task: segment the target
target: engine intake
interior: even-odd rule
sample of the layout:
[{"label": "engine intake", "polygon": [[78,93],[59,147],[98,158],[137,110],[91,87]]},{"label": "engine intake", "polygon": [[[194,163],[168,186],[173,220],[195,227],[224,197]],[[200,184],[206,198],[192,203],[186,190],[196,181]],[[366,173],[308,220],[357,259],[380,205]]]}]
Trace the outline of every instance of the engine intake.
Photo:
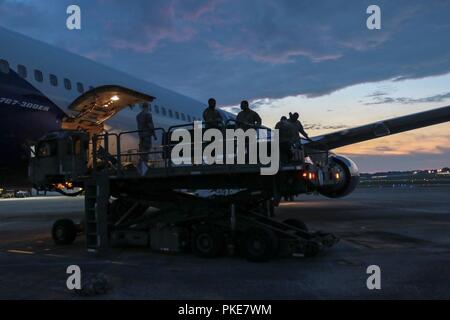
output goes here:
[{"label": "engine intake", "polygon": [[320,194],[330,198],[336,198],[343,197],[349,194],[354,191],[359,182],[359,171],[357,166],[351,159],[344,156],[338,155],[332,155],[329,159],[329,163],[330,167],[335,174],[338,178],[336,183],[323,186],[318,190]]}]

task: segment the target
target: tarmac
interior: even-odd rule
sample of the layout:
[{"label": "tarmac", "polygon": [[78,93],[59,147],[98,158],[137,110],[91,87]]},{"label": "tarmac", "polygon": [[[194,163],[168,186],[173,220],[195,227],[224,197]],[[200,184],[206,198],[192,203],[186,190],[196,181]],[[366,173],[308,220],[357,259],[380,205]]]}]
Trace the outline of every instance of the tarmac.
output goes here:
[{"label": "tarmac", "polygon": [[[166,254],[153,252],[143,248],[114,248],[107,255],[99,257],[86,252],[83,237],[79,237],[72,246],[55,246],[49,233],[54,220],[64,217],[78,219],[82,217],[84,198],[50,197],[0,200],[0,299],[268,299],[450,299],[450,186],[429,187],[377,188],[360,188],[348,197],[341,199],[329,199],[314,195],[302,195],[293,202],[286,202],[276,209],[276,215],[279,220],[295,217],[306,222],[310,229],[331,232],[342,238],[338,244],[313,258],[280,258],[264,263],[251,263],[239,257],[227,256],[211,259],[203,259],[187,254]],[[66,288],[67,270],[69,265],[79,265],[83,276],[100,275],[106,277],[111,288],[106,294],[92,296],[80,296]],[[369,276],[366,269],[372,265],[380,266],[381,273],[381,289],[369,290],[366,283]]]}]

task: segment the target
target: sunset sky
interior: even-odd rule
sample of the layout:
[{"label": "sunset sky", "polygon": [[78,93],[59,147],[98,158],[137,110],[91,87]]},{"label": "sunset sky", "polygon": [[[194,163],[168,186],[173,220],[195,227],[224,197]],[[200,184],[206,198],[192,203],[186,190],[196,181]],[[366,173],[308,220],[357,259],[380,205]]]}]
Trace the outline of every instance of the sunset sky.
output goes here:
[{"label": "sunset sky", "polygon": [[[296,111],[312,136],[379,120],[443,106],[450,105],[450,0],[417,1],[413,0],[385,1],[344,0],[314,1],[284,0],[154,0],[150,1],[88,0],[71,1],[61,0],[0,0],[0,25],[12,30],[76,53],[202,101],[214,96],[221,106],[233,111],[241,99],[248,99],[267,125],[273,126],[281,116]],[[450,166],[450,124],[444,124],[346,147],[336,151],[352,156],[364,172],[435,168]],[[80,5],[82,17],[82,30],[70,31],[66,28],[66,7],[72,4]],[[368,30],[366,26],[366,7],[375,3],[381,7],[382,30]]]}]

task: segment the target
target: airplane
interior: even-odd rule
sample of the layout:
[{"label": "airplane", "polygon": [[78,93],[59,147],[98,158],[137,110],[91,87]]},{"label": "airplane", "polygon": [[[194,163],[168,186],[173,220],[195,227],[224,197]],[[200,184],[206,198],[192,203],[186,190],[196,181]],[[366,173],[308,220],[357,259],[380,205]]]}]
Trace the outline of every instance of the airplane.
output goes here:
[{"label": "airplane", "polygon": [[[0,27],[0,40],[3,44],[0,49],[0,137],[0,185],[27,183],[28,150],[24,147],[28,141],[35,141],[50,131],[61,129],[64,119],[73,114],[68,108],[73,102],[98,88],[111,84],[124,87],[156,97],[151,110],[156,127],[167,128],[174,125],[188,123],[202,119],[203,103],[93,61]],[[313,162],[323,161],[318,155],[335,148],[388,135],[445,122],[450,121],[450,106],[441,108],[378,122],[315,137],[310,141],[303,141],[304,148]],[[330,154],[339,169],[341,178],[332,189],[322,190],[323,195],[334,197],[344,196],[353,191],[358,182],[359,173],[356,164],[348,157]],[[136,122],[135,118],[140,108],[126,108],[105,123],[107,130],[136,130]],[[225,120],[233,120],[236,116],[223,110],[219,110]]]},{"label": "airplane", "polygon": [[[96,87],[112,84],[119,85],[158,97],[151,107],[155,127],[165,128],[174,125],[201,120],[205,103],[196,100],[98,63],[20,34],[0,27],[0,104],[0,186],[27,186],[27,168],[28,150],[25,146],[28,141],[35,141],[50,131],[60,129],[63,119],[72,113],[67,108],[78,96]],[[108,122],[108,127],[118,130],[136,130],[136,116],[141,108],[130,108],[123,111]],[[224,119],[234,119],[234,114],[218,109]]]}]

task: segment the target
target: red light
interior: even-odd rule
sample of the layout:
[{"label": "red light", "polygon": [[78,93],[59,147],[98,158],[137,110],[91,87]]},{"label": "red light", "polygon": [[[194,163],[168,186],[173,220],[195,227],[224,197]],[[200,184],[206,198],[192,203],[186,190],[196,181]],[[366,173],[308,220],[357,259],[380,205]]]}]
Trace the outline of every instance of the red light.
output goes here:
[{"label": "red light", "polygon": [[315,172],[301,171],[299,172],[299,176],[301,179],[308,180],[315,180],[316,178],[316,174]]}]

